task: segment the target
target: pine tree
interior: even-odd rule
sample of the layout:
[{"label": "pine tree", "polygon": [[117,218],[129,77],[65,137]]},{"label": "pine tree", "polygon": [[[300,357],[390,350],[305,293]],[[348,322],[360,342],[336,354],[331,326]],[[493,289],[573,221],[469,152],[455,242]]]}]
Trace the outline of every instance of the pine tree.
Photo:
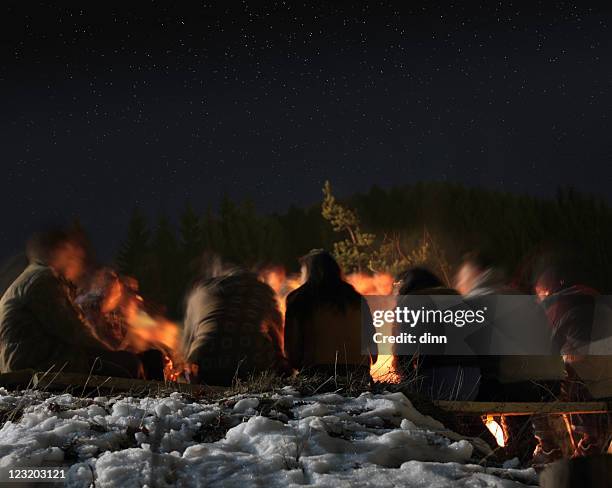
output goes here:
[{"label": "pine tree", "polygon": [[200,239],[202,243],[202,247],[205,252],[219,253],[224,248],[222,240],[222,232],[219,220],[210,207],[209,206],[204,214],[202,220],[202,224],[200,227]]},{"label": "pine tree", "polygon": [[177,315],[180,299],[184,285],[182,281],[183,277],[180,271],[180,263],[177,240],[173,226],[165,215],[161,215],[158,219],[151,245],[151,260],[149,264],[147,285],[143,287],[143,291],[159,304],[164,305],[172,315]]},{"label": "pine tree", "polygon": [[375,239],[374,234],[362,232],[359,218],[356,212],[338,203],[332,193],[330,181],[326,181],[323,189],[324,199],[322,205],[322,216],[331,223],[334,231],[342,233],[348,234],[348,237],[338,242],[334,243],[334,254],[340,265],[347,272],[351,272],[355,271],[360,272],[366,269],[370,258],[368,252]]},{"label": "pine tree", "polygon": [[167,262],[176,258],[178,247],[174,230],[167,216],[161,215],[158,220],[152,242],[152,249],[155,255],[161,258],[162,262]]},{"label": "pine tree", "polygon": [[121,273],[141,279],[149,250],[150,241],[150,235],[145,217],[137,207],[133,211],[131,218],[128,225],[127,236],[121,245],[116,260],[117,265]]},{"label": "pine tree", "polygon": [[198,257],[203,252],[202,233],[200,218],[188,201],[180,217],[179,226],[179,233],[181,253],[186,263],[190,263]]}]

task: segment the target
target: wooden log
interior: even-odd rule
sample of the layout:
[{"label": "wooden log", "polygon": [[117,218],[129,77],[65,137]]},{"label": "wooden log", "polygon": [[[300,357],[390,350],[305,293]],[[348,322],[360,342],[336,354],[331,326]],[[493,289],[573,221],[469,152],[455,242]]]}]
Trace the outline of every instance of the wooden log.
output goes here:
[{"label": "wooden log", "polygon": [[447,412],[467,414],[476,414],[483,415],[487,414],[496,415],[516,416],[521,415],[552,414],[596,414],[609,413],[611,410],[609,403],[603,401],[597,402],[486,402],[464,401],[452,401],[442,400],[440,401],[435,401],[434,405]]}]

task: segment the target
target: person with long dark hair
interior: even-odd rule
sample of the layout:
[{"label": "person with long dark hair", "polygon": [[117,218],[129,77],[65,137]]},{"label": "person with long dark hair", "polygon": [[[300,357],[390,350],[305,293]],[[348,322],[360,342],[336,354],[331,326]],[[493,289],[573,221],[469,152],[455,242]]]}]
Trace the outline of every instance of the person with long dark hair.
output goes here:
[{"label": "person with long dark hair", "polygon": [[285,349],[287,358],[291,367],[298,370],[345,376],[356,373],[369,378],[370,362],[375,362],[377,358],[377,350],[374,343],[370,346],[369,354],[362,354],[361,343],[362,325],[362,297],[353,287],[343,279],[341,269],[331,254],[323,250],[313,250],[301,259],[304,284],[288,295],[286,302],[285,331]]}]

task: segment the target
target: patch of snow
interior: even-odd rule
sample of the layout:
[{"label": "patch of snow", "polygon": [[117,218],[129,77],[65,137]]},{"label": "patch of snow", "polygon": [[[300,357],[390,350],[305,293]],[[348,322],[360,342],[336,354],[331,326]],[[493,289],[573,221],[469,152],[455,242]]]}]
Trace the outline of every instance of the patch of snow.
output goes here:
[{"label": "patch of snow", "polygon": [[246,413],[250,411],[253,412],[256,410],[253,410],[259,406],[259,400],[256,398],[245,398],[238,401],[233,407],[233,411],[239,413]]},{"label": "patch of snow", "polygon": [[[364,394],[357,397],[346,397],[336,394],[322,394],[302,397],[294,389],[284,388],[273,393],[236,397],[217,402],[196,401],[177,393],[158,398],[100,397],[90,399],[32,391],[12,393],[0,388],[0,409],[16,411],[0,428],[0,467],[54,466],[69,465],[67,487],[87,487],[95,479],[96,486],[104,488],[137,486],[238,487],[264,485],[270,488],[305,485],[337,487],[371,487],[401,486],[430,488],[452,486],[520,487],[538,482],[533,470],[486,468],[473,463],[474,447],[470,441],[449,433],[440,422],[417,411],[402,393]],[[509,462],[504,468],[517,467]]]}]

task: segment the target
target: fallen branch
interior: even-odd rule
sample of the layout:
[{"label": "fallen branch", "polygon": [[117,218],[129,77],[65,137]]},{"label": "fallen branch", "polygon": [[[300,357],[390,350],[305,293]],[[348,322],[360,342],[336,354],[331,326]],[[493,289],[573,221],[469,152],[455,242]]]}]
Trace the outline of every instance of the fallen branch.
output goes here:
[{"label": "fallen branch", "polygon": [[435,406],[447,412],[466,414],[520,416],[527,416],[537,414],[600,414],[609,413],[612,411],[609,404],[603,401],[599,402],[486,402],[464,401],[453,401],[442,400],[433,402]]}]

